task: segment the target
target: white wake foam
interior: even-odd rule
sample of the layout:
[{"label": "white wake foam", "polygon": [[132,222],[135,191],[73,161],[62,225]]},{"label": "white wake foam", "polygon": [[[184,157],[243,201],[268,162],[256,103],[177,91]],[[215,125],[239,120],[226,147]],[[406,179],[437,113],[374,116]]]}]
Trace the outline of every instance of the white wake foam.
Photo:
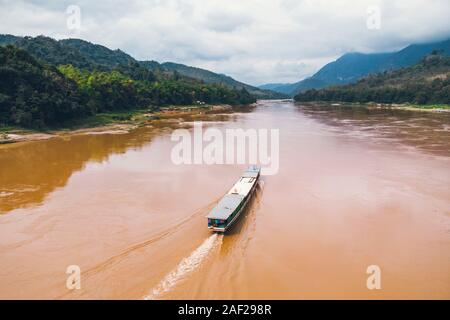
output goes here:
[{"label": "white wake foam", "polygon": [[223,235],[213,234],[204,241],[204,242],[187,257],[182,260],[177,266],[176,268],[166,275],[156,287],[152,289],[151,293],[143,298],[146,300],[150,300],[155,299],[159,296],[163,294],[168,292],[181,281],[190,273],[199,267],[205,259],[212,251],[216,247],[222,242]]}]

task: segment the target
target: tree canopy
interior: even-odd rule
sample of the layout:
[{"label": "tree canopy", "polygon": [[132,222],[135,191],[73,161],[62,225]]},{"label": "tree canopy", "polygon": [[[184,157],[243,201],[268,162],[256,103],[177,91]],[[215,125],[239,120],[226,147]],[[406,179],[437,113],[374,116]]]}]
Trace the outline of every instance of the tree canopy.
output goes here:
[{"label": "tree canopy", "polygon": [[337,86],[319,90],[309,90],[295,96],[295,101],[332,101],[355,102],[404,103],[427,104],[450,104],[450,57],[444,57],[438,52],[434,52],[416,65],[390,72],[386,72],[368,76],[353,84],[349,85]]},{"label": "tree canopy", "polygon": [[218,84],[208,84],[192,79],[175,75],[156,76],[153,72],[133,62],[108,69],[102,68],[94,68],[90,65],[84,68],[76,67],[71,64],[55,65],[38,60],[25,51],[14,46],[0,47],[0,124],[40,128],[58,125],[68,120],[107,111],[126,110],[155,106],[172,105],[190,105],[198,102],[211,103],[246,104],[255,102],[255,98],[244,88],[239,90]]}]

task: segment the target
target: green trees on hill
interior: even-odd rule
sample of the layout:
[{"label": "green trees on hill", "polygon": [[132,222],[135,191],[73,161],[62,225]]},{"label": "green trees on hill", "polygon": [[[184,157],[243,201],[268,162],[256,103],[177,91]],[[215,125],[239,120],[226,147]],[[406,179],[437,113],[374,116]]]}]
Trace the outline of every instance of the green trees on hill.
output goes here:
[{"label": "green trees on hill", "polygon": [[295,96],[295,101],[333,101],[356,102],[403,103],[430,104],[450,104],[450,58],[441,56],[437,52],[423,59],[420,63],[413,66],[395,71],[372,75],[362,79],[354,84],[334,87],[318,90],[309,90]]},{"label": "green trees on hill", "polygon": [[92,112],[97,112],[110,111],[124,109],[131,109],[142,106],[157,105],[157,106],[173,104],[176,105],[187,105],[194,104],[198,101],[209,103],[249,104],[255,101],[255,98],[250,95],[245,89],[237,90],[230,89],[222,85],[209,84],[209,85],[175,76],[172,78],[150,81],[150,79],[144,80],[136,80],[116,70],[108,72],[102,71],[90,71],[78,69],[70,65],[57,67],[67,78],[76,82],[80,90],[87,99],[87,104]]},{"label": "green trees on hill", "polygon": [[69,65],[59,66],[58,69],[65,77],[75,82],[86,106],[91,114],[108,111],[132,109],[136,108],[140,106],[145,106],[144,101],[140,95],[139,89],[136,81],[125,75],[117,71],[106,72],[104,71],[95,71],[91,72],[86,70],[81,70]]},{"label": "green trees on hill", "polygon": [[[194,104],[198,102],[211,103],[246,104],[255,102],[255,98],[244,89],[239,90],[216,84],[206,84],[186,77],[174,76],[157,77],[151,71],[131,62],[127,65],[119,65],[110,70],[74,67],[73,65],[61,65],[55,66],[38,61],[23,50],[13,46],[0,47],[0,125],[15,125],[38,128],[59,125],[68,120],[107,111],[126,110],[166,105],[185,105]],[[42,54],[45,55],[46,49],[42,48]]]},{"label": "green trees on hill", "polygon": [[26,127],[41,127],[61,122],[66,119],[87,115],[89,110],[84,106],[82,97],[75,83],[67,79],[54,67],[39,63],[26,52],[11,46],[0,48],[0,123],[18,125]]},{"label": "green trees on hill", "polygon": [[56,40],[45,36],[29,37],[18,37],[10,35],[0,35],[0,46],[10,44],[25,50],[33,57],[45,63],[51,64],[56,66],[69,64],[79,69],[92,71],[96,70],[103,71],[109,71],[116,70],[136,80],[154,80],[164,78],[189,79],[208,84],[219,84],[225,86],[231,90],[244,88],[251,94],[259,98],[269,99],[272,98],[284,98],[284,95],[266,90],[262,90],[235,80],[225,75],[214,73],[210,71],[202,69],[169,62],[161,64],[155,61],[139,61],[119,49],[113,50],[103,46],[79,39],[72,39]]}]

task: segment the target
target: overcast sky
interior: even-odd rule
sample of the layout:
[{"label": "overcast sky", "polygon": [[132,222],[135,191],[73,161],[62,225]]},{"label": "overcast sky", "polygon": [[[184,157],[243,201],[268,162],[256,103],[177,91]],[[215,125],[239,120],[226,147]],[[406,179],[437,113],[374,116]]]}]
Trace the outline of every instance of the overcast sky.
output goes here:
[{"label": "overcast sky", "polygon": [[[412,43],[430,42],[450,37],[450,0],[244,0],[179,0],[43,1],[0,0],[0,33],[35,36],[42,34],[59,39],[71,37],[81,38],[114,49],[119,48],[140,60],[171,61],[204,68],[229,75],[241,81],[256,85],[271,82],[294,82],[312,74],[325,64],[345,53],[355,51],[366,52],[393,51]],[[65,12],[70,5],[79,6],[81,14],[80,29],[73,19],[77,14]]]}]

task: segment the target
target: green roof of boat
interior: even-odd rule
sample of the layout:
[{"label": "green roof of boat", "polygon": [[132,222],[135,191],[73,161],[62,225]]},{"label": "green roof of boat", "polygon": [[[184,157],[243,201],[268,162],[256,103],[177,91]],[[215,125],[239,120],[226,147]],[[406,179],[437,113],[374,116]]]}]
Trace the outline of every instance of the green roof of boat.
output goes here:
[{"label": "green roof of boat", "polygon": [[215,219],[226,220],[236,209],[243,200],[244,196],[237,194],[226,194],[219,202],[211,211],[208,215],[207,218],[211,219]]}]

